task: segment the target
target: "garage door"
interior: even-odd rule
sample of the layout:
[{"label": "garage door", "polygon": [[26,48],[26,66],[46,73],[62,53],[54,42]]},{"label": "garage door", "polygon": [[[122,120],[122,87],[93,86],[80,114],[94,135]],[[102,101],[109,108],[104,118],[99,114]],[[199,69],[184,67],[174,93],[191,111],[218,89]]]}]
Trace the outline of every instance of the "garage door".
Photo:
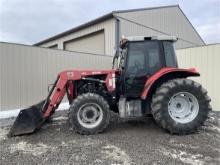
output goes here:
[{"label": "garage door", "polygon": [[58,49],[58,45],[56,44],[48,47],[48,48],[54,49]]},{"label": "garage door", "polygon": [[64,49],[67,50],[77,51],[91,53],[99,54],[103,54],[105,53],[104,50],[105,45],[104,44],[104,31],[100,31],[100,32],[95,33],[81,37],[80,38],[65,42],[64,45]]}]

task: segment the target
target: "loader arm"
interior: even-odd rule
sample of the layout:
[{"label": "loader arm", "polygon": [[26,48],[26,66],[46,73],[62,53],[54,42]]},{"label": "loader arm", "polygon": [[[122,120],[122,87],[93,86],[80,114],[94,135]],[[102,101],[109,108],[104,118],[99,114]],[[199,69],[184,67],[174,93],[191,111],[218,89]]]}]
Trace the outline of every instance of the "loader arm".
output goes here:
[{"label": "loader arm", "polygon": [[[57,80],[50,92],[46,100],[43,108],[42,109],[43,115],[45,119],[51,116],[54,111],[58,108],[61,102],[67,91],[66,87],[67,83],[68,80],[63,78],[59,76],[58,76]],[[68,90],[68,92],[73,92],[69,90]],[[72,98],[67,98],[70,99]]]},{"label": "loader arm", "polygon": [[73,81],[78,80],[82,78],[81,75],[79,76],[76,71],[63,71],[58,75],[57,79],[53,85],[53,86],[49,93],[42,109],[43,115],[45,119],[46,119],[51,116],[54,112],[59,106],[63,99],[63,98],[67,92],[67,97],[70,103],[73,101],[74,97],[74,90]]},{"label": "loader arm", "polygon": [[47,97],[46,100],[43,101],[39,103],[28,108],[24,109],[21,110],[12,127],[9,133],[9,136],[13,136],[27,134],[34,132],[36,129],[40,128],[45,121],[52,115],[59,106],[63,99],[66,93],[69,103],[70,105],[76,96],[74,85],[74,81],[80,80],[92,79],[90,78],[86,78],[89,76],[103,75],[107,75],[106,76],[105,80],[103,80],[93,79],[91,80],[99,81],[105,84],[107,88],[110,93],[114,91],[115,89],[115,72],[117,72],[117,70],[112,70],[90,71],[84,71],[86,70],[80,71],[69,70],[61,72],[58,76],[57,79],[54,84]]}]

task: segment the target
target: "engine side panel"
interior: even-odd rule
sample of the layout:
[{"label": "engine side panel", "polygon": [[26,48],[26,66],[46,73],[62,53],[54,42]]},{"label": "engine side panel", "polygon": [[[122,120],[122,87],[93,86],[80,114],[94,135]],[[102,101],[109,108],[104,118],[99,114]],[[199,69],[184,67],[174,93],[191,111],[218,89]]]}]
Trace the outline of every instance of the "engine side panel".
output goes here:
[{"label": "engine side panel", "polygon": [[115,83],[115,76],[116,72],[119,72],[116,70],[98,70],[94,71],[86,70],[68,70],[61,72],[59,75],[61,78],[69,80],[74,80],[87,79],[85,78],[89,76],[102,75],[106,75],[106,79],[102,82],[105,83],[107,88],[109,92],[113,92],[115,89],[116,88]]}]

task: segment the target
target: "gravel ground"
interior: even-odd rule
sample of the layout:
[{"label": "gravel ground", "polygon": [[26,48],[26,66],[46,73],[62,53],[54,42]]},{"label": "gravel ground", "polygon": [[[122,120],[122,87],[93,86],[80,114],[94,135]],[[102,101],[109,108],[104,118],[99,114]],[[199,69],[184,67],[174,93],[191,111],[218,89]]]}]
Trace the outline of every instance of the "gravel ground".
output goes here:
[{"label": "gravel ground", "polygon": [[196,134],[182,136],[171,135],[162,129],[158,127],[150,117],[143,121],[125,121],[118,118],[117,115],[112,114],[112,120],[107,131],[101,134],[90,136],[84,136],[77,134],[72,130],[70,128],[67,122],[66,111],[62,111],[55,114],[55,115],[52,121],[44,125],[42,129],[33,134],[29,135],[10,138],[6,136],[13,121],[13,119],[7,120],[0,120],[0,164],[85,164],[126,164],[124,165],[133,164],[220,164],[220,113],[211,113],[210,117],[205,126],[200,129]]}]

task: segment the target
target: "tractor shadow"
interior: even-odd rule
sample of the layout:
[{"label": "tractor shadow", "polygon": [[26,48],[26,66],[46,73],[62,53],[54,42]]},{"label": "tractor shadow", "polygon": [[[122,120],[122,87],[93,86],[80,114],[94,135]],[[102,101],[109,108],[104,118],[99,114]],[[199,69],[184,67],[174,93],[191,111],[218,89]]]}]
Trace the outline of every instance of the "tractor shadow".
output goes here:
[{"label": "tractor shadow", "polygon": [[166,132],[165,130],[159,127],[152,116],[149,116],[137,119],[123,119],[119,118],[118,114],[111,114],[111,118],[109,126],[106,132],[113,133],[122,132],[126,133],[133,132],[135,133],[136,132],[148,133],[149,132],[159,132],[163,133]]},{"label": "tractor shadow", "polygon": [[[141,133],[146,134],[155,132],[156,133],[163,134],[167,132],[168,133],[167,131],[159,127],[156,123],[152,116],[148,116],[143,118],[135,119],[121,119],[118,115],[118,114],[112,112],[111,115],[110,122],[107,128],[104,132],[99,135],[108,134],[108,135],[113,134],[117,135],[123,133],[127,134],[131,133],[132,134]],[[67,136],[70,135],[68,134],[73,135],[73,134],[77,136],[78,134],[72,129],[67,116],[67,112],[63,111],[64,112],[55,113],[55,114],[52,119],[47,121],[43,127],[43,128],[37,131],[38,133],[42,134],[46,131],[51,135],[56,135],[57,133],[62,134]]]}]

